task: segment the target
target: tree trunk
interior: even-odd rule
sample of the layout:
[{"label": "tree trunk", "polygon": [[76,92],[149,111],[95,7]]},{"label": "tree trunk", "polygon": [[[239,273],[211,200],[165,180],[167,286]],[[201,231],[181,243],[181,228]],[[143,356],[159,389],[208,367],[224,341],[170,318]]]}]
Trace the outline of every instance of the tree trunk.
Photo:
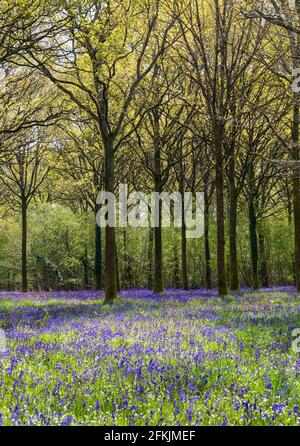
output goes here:
[{"label": "tree trunk", "polygon": [[238,264],[237,251],[237,200],[236,196],[232,195],[230,196],[229,217],[229,231],[230,253],[230,288],[233,292],[239,290]]},{"label": "tree trunk", "polygon": [[296,284],[297,292],[300,292],[300,173],[299,162],[300,158],[299,153],[299,108],[298,99],[295,99],[295,103],[293,109],[293,126],[292,137],[293,141],[292,154],[292,159],[298,163],[298,165],[294,167],[293,178],[293,198],[294,220],[294,236],[295,258],[295,280]]},{"label": "tree trunk", "polygon": [[258,269],[258,250],[257,231],[257,227],[256,212],[254,200],[252,194],[249,194],[249,199],[248,203],[249,209],[249,223],[250,245],[251,256],[252,276],[252,286],[255,291],[259,288]]},{"label": "tree trunk", "polygon": [[266,246],[265,232],[263,223],[262,223],[257,226],[258,232],[258,244],[259,248],[260,270],[260,275],[261,285],[264,287],[268,288],[269,286],[269,272],[267,259]]},{"label": "tree trunk", "polygon": [[205,254],[205,265],[206,281],[206,285],[207,289],[212,289],[211,266],[210,243],[209,236],[209,206],[210,208],[208,189],[208,176],[207,173],[204,177],[204,232]]},{"label": "tree trunk", "polygon": [[181,285],[180,274],[180,268],[179,261],[178,248],[175,240],[174,251],[174,282],[175,288],[179,289]]},{"label": "tree trunk", "polygon": [[[116,248],[116,238],[115,227],[106,226],[105,231],[106,238],[105,249],[105,303],[109,303],[117,298],[117,293]],[[114,151],[112,138],[104,139],[105,157],[105,191],[114,194]]]},{"label": "tree trunk", "polygon": [[[155,205],[155,214],[158,218],[158,225],[154,229],[154,243],[155,247],[154,258],[155,262],[154,273],[154,285],[153,290],[156,294],[164,291],[163,282],[163,264],[162,241],[162,203],[160,199]],[[162,191],[161,155],[160,144],[159,127],[159,123],[158,110],[155,110],[155,126],[154,149],[154,168],[155,172],[154,177],[154,184],[156,192],[161,193]]]},{"label": "tree trunk", "polygon": [[26,293],[28,290],[27,264],[27,206],[26,199],[22,198],[21,206],[22,214],[22,291]]},{"label": "tree trunk", "polygon": [[[182,286],[184,290],[189,290],[188,276],[187,263],[187,245],[186,230],[186,226],[185,221],[183,216],[182,222],[181,233],[181,248],[182,278]],[[184,214],[184,209],[183,212]]]},{"label": "tree trunk", "polygon": [[[100,290],[103,288],[102,279],[102,239],[101,228],[96,222],[95,227],[95,251],[94,268],[95,280],[96,290]],[[99,210],[99,206],[100,205],[96,204],[95,209],[95,216]]]},{"label": "tree trunk", "polygon": [[131,265],[130,258],[128,254],[127,232],[128,231],[124,227],[123,234],[124,256],[124,274],[123,287],[128,288],[130,288],[132,280],[132,270]]},{"label": "tree trunk", "polygon": [[154,228],[155,249],[154,258],[155,262],[154,277],[154,283],[153,292],[158,293],[163,292],[164,288],[163,287],[163,273],[162,268],[163,270],[162,251],[162,230],[161,226],[162,212],[162,204],[159,200],[157,211],[159,216],[159,226]]},{"label": "tree trunk", "polygon": [[220,296],[228,295],[228,291],[226,278],[225,257],[225,239],[224,218],[225,220],[224,211],[224,189],[223,166],[223,141],[224,131],[222,123],[215,124],[214,135],[216,162],[216,190],[217,224],[217,262],[218,284],[218,291]]},{"label": "tree trunk", "polygon": [[115,249],[116,267],[116,281],[117,291],[119,292],[121,289],[120,275],[119,264],[118,254],[117,243],[116,238],[115,240]]},{"label": "tree trunk", "polygon": [[[293,110],[292,133],[292,160],[295,161],[295,166],[293,174],[293,200],[294,222],[294,239],[295,261],[295,279],[297,292],[300,292],[300,169],[299,134],[299,122],[300,114],[299,116],[300,96],[298,92],[294,92],[293,97]],[[298,34],[295,38],[295,46],[293,49],[293,62],[295,70],[300,68],[300,37]],[[300,20],[300,1],[296,0],[295,5],[299,22]]]},{"label": "tree trunk", "polygon": [[83,260],[83,286],[84,288],[88,288],[89,284],[89,272],[88,257],[88,253],[87,246],[85,246]]},{"label": "tree trunk", "polygon": [[239,290],[238,264],[237,251],[237,193],[235,179],[236,174],[235,163],[235,146],[233,141],[230,145],[228,177],[229,181],[229,240],[230,262],[230,290],[235,291]]},{"label": "tree trunk", "polygon": [[189,290],[188,276],[187,259],[187,248],[186,225],[186,219],[184,195],[186,188],[186,176],[185,167],[183,161],[184,158],[183,153],[182,140],[179,145],[179,154],[180,158],[179,171],[180,172],[179,179],[179,190],[181,194],[182,203],[181,226],[181,268],[182,286],[184,290]]},{"label": "tree trunk", "polygon": [[153,229],[149,227],[148,249],[148,263],[147,282],[147,286],[150,291],[153,287],[153,234],[154,236]]}]

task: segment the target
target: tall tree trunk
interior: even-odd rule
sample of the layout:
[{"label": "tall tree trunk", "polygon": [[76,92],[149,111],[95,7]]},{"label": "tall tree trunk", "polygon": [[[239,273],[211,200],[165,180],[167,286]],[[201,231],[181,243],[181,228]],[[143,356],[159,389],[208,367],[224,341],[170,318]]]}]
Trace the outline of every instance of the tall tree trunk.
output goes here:
[{"label": "tall tree trunk", "polygon": [[224,187],[223,164],[223,143],[224,131],[222,123],[215,123],[214,134],[216,169],[216,190],[217,224],[217,262],[218,284],[218,291],[220,296],[228,295],[228,291],[226,278],[225,257],[225,239],[224,218],[225,220],[224,211]]},{"label": "tall tree trunk", "polygon": [[210,250],[209,227],[209,208],[210,208],[208,188],[208,172],[204,176],[204,233],[205,255],[205,267],[206,281],[206,285],[207,289],[212,289],[211,259]]},{"label": "tall tree trunk", "polygon": [[230,288],[233,292],[239,290],[238,264],[237,251],[237,201],[236,196],[231,196],[230,200],[229,219],[229,231],[230,253]]},{"label": "tall tree trunk", "polygon": [[127,231],[126,227],[125,229],[124,227],[123,233],[123,237],[124,255],[124,276],[123,287],[130,288],[132,279],[132,269],[129,255],[128,254],[127,232]]},{"label": "tall tree trunk", "polygon": [[229,181],[229,201],[230,199],[229,208],[229,237],[230,259],[230,289],[233,291],[237,291],[239,288],[238,265],[237,250],[237,200],[236,179],[235,156],[235,145],[233,141],[230,145],[228,177]]},{"label": "tall tree trunk", "polygon": [[252,286],[254,290],[259,289],[258,268],[258,252],[257,229],[257,224],[255,204],[254,199],[250,192],[248,201],[249,213],[249,223],[250,245],[251,256],[252,276]]},{"label": "tall tree trunk", "polygon": [[175,241],[174,252],[174,282],[175,288],[179,289],[181,285],[180,274],[180,270],[179,259],[178,250],[176,242]]},{"label": "tall tree trunk", "polygon": [[260,270],[260,275],[261,285],[266,288],[269,287],[269,272],[267,259],[266,250],[266,246],[265,231],[263,222],[262,222],[257,226],[258,232],[258,244],[259,248]]},{"label": "tall tree trunk", "polygon": [[22,198],[21,200],[22,222],[22,291],[27,293],[28,289],[27,265],[27,207],[26,198]]},{"label": "tall tree trunk", "polygon": [[293,123],[292,138],[293,142],[292,153],[292,159],[297,163],[294,168],[293,177],[293,199],[294,221],[294,239],[295,261],[295,280],[296,284],[297,292],[300,292],[300,169],[299,164],[300,164],[299,141],[299,110],[298,95],[295,99],[293,110]]},{"label": "tall tree trunk", "polygon": [[[293,174],[293,200],[294,222],[294,239],[295,261],[295,279],[297,292],[300,292],[300,168],[299,163],[300,165],[299,128],[299,120],[300,116],[299,112],[300,100],[300,95],[298,92],[294,92],[293,97],[293,111],[292,134],[292,160],[295,161],[295,166]],[[300,37],[298,34],[295,38],[295,45],[293,49],[293,62],[295,70],[300,68]],[[298,18],[300,22],[300,0],[295,0],[295,5]]]},{"label": "tall tree trunk", "polygon": [[147,285],[148,289],[152,289],[153,287],[153,239],[154,233],[152,228],[150,226],[149,230],[148,243],[148,262],[147,281]]},{"label": "tall tree trunk", "polygon": [[188,276],[187,259],[187,248],[186,225],[186,217],[185,206],[184,195],[186,188],[186,175],[185,168],[183,160],[184,158],[183,153],[183,149],[182,140],[177,148],[179,148],[180,163],[179,164],[179,191],[181,194],[182,203],[181,226],[181,268],[182,286],[184,290],[188,290],[189,288]]},{"label": "tall tree trunk", "polygon": [[180,191],[182,199],[182,210],[181,233],[181,270],[182,282],[182,286],[184,290],[188,290],[189,288],[188,278],[187,261],[187,247],[186,226],[185,213],[184,190],[184,180],[183,175],[181,179],[181,184]]},{"label": "tall tree trunk", "polygon": [[[187,246],[186,229],[186,225],[183,217],[182,221],[181,232],[181,260],[182,280],[182,286],[184,290],[189,290],[188,276],[187,261]],[[183,212],[184,214],[184,209]]]},{"label": "tall tree trunk", "polygon": [[121,289],[120,275],[119,262],[118,254],[117,243],[116,238],[115,240],[115,249],[116,267],[116,281],[117,291],[120,291]]},{"label": "tall tree trunk", "polygon": [[159,224],[158,226],[154,228],[155,249],[154,258],[155,262],[154,275],[154,284],[153,291],[157,293],[163,292],[164,289],[163,284],[163,272],[162,249],[162,230],[161,226],[162,214],[162,204],[160,200],[157,204],[157,208],[155,212],[158,212]]},{"label": "tall tree trunk", "polygon": [[[106,238],[105,242],[105,303],[109,303],[117,298],[117,291],[116,250],[116,236],[115,227],[106,226],[105,231]],[[113,139],[110,137],[105,139],[104,138],[105,158],[105,191],[114,194],[114,155]],[[114,214],[114,220],[116,217]]]},{"label": "tall tree trunk", "polygon": [[[96,222],[95,227],[95,251],[94,268],[95,280],[96,290],[100,290],[103,288],[102,279],[102,239],[101,228]],[[99,206],[100,205],[96,204],[95,209],[95,216],[99,210]]]},{"label": "tall tree trunk", "polygon": [[88,288],[89,284],[89,273],[88,256],[88,252],[86,244],[85,246],[83,260],[83,286],[84,288]]},{"label": "tall tree trunk", "polygon": [[[163,292],[164,289],[163,284],[163,263],[162,240],[162,204],[161,200],[158,200],[155,205],[155,214],[158,219],[158,224],[154,229],[154,246],[155,244],[154,253],[154,258],[155,262],[154,271],[154,284],[153,291],[157,293]],[[155,131],[154,142],[154,168],[155,172],[154,177],[155,192],[162,193],[161,151],[160,146],[159,123],[158,110],[155,110],[154,118],[155,120],[155,126],[154,133]]]}]

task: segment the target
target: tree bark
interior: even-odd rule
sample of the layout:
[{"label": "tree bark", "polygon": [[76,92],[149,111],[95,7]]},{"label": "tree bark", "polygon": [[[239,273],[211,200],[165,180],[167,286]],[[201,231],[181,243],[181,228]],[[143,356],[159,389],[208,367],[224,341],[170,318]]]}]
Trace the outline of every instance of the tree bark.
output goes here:
[{"label": "tree bark", "polygon": [[187,244],[186,229],[185,206],[184,195],[186,187],[186,176],[185,169],[183,161],[183,151],[182,142],[180,142],[179,147],[179,154],[180,158],[179,171],[180,172],[179,179],[179,190],[181,194],[182,203],[181,226],[181,268],[182,286],[184,290],[189,290],[188,274],[187,259]]},{"label": "tree bark", "polygon": [[230,144],[228,177],[229,181],[229,201],[230,199],[229,208],[229,240],[230,262],[230,290],[235,291],[239,290],[238,264],[237,249],[237,193],[235,179],[236,175],[235,162],[235,149],[234,142]]},{"label": "tree bark", "polygon": [[230,197],[229,216],[229,236],[230,258],[230,288],[233,292],[239,290],[238,264],[237,249],[237,198],[233,193]]},{"label": "tree bark", "polygon": [[[292,160],[295,161],[295,166],[293,174],[293,200],[294,222],[294,239],[295,261],[295,279],[297,292],[300,292],[300,168],[299,164],[300,159],[299,144],[299,114],[300,96],[298,92],[294,92],[293,97],[293,110],[292,133]],[[298,34],[295,38],[296,45],[293,49],[293,58],[294,68],[296,69],[300,67],[300,37]],[[300,22],[300,0],[296,0],[295,5],[298,18]]]},{"label": "tree bark", "polygon": [[176,243],[175,241],[174,250],[174,282],[175,288],[179,289],[181,285],[180,274],[180,268],[179,261],[178,248]]},{"label": "tree bark", "polygon": [[211,289],[212,287],[211,260],[210,250],[209,229],[209,209],[210,207],[208,189],[208,176],[207,173],[204,177],[204,233],[205,255],[205,267],[206,281],[206,285],[207,289]]},{"label": "tree bark", "polygon": [[298,99],[295,99],[293,110],[293,118],[292,141],[293,145],[292,150],[292,159],[298,163],[294,169],[293,176],[293,199],[294,221],[294,239],[295,261],[295,280],[296,284],[297,292],[300,292],[300,173],[299,162],[300,158],[299,149],[299,108]]},{"label": "tree bark", "polygon": [[[105,303],[109,303],[117,298],[117,289],[116,246],[116,238],[115,227],[106,226],[105,231],[106,238],[105,249]],[[114,187],[115,183],[114,174],[114,153],[113,140],[111,137],[104,139],[105,157],[105,191],[114,194]]]},{"label": "tree bark", "polygon": [[123,237],[124,255],[124,274],[123,287],[128,288],[132,285],[132,271],[130,258],[128,252],[127,233],[126,227],[125,229],[124,227],[123,233]]},{"label": "tree bark", "polygon": [[255,207],[254,198],[250,192],[248,201],[249,213],[249,223],[250,245],[251,256],[252,278],[252,286],[255,291],[259,288],[258,269],[258,251],[257,230],[257,226],[256,211]]},{"label": "tree bark", "polygon": [[88,288],[89,284],[89,272],[88,257],[88,253],[87,246],[85,246],[83,260],[83,286],[84,288]]},{"label": "tree bark", "polygon": [[220,297],[228,294],[225,263],[225,239],[224,218],[225,220],[224,211],[224,186],[223,163],[223,141],[224,131],[222,123],[216,123],[214,130],[214,137],[216,161],[216,194],[217,216],[217,262],[218,284],[218,290]]},{"label": "tree bark", "polygon": [[269,272],[267,259],[266,250],[266,243],[264,225],[262,222],[257,226],[258,232],[258,244],[259,248],[260,270],[260,275],[261,285],[264,287],[268,288],[269,286]]},{"label": "tree bark", "polygon": [[[181,231],[181,260],[182,266],[182,286],[184,290],[189,290],[188,276],[187,261],[187,245],[186,230],[186,226],[185,222],[184,217],[185,216],[183,215]],[[183,209],[183,214],[184,214],[184,210]]]},{"label": "tree bark", "polygon": [[116,281],[117,291],[119,292],[121,289],[120,273],[119,264],[118,251],[117,246],[117,242],[115,238],[115,249],[116,267]]},{"label": "tree bark", "polygon": [[153,234],[153,229],[151,228],[149,228],[148,247],[148,264],[147,281],[147,285],[148,289],[152,289],[153,287]]},{"label": "tree bark", "polygon": [[26,293],[28,290],[28,286],[27,265],[27,206],[26,199],[22,197],[21,201],[22,223],[22,291]]},{"label": "tree bark", "polygon": [[[153,291],[156,293],[160,293],[164,291],[163,282],[163,263],[162,240],[162,204],[161,199],[155,203],[155,213],[158,218],[158,225],[154,229],[154,246],[155,244],[154,253],[154,258],[155,262],[154,271],[154,284]],[[155,110],[155,123],[154,150],[154,184],[156,192],[161,193],[162,191],[161,155],[160,144],[159,127],[159,123],[158,110]]]},{"label": "tree bark", "polygon": [[159,216],[159,226],[154,228],[155,250],[154,258],[155,258],[154,282],[153,292],[158,293],[163,292],[164,289],[163,284],[163,271],[162,248],[162,230],[161,226],[162,212],[162,204],[159,200],[157,211]]}]

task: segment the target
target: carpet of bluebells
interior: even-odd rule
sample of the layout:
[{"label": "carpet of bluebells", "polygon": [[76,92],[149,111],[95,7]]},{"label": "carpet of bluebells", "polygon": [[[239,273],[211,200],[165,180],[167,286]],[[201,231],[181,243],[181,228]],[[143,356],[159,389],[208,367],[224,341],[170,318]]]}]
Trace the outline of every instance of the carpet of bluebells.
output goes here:
[{"label": "carpet of bluebells", "polygon": [[254,293],[248,290],[221,300],[214,291],[194,290],[188,292],[169,290],[158,296],[144,290],[122,291],[116,304],[102,306],[103,295],[96,291],[37,293],[0,292],[0,327],[6,338],[6,349],[0,352],[0,425],[175,425],[300,425],[300,358],[292,349],[292,330],[300,325],[300,297],[293,288],[273,288]]}]

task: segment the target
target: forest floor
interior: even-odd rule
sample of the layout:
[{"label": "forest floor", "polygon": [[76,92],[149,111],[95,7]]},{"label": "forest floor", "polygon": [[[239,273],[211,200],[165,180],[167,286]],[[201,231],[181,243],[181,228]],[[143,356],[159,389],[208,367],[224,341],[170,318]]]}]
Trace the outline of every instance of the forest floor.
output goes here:
[{"label": "forest floor", "polygon": [[254,293],[246,290],[223,301],[217,297],[215,291],[198,290],[188,291],[169,290],[161,296],[154,296],[147,290],[123,291],[119,300],[111,306],[102,306],[102,293],[85,291],[77,292],[36,293],[0,292],[0,327],[6,338],[6,349],[0,352],[0,425],[211,425],[300,425],[300,358],[292,349],[292,330],[300,327],[300,297],[291,286],[264,290]]}]

